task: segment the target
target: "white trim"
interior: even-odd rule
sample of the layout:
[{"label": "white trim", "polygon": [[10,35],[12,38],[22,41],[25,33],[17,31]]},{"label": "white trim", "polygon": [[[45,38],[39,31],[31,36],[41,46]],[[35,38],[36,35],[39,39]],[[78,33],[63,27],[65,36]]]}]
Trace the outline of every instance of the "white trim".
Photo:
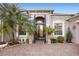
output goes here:
[{"label": "white trim", "polygon": [[3,29],[2,31],[2,41],[1,39],[2,43],[4,38],[3,37]]},{"label": "white trim", "polygon": [[58,20],[54,20],[53,23],[53,27],[54,29],[54,24],[57,23],[62,23],[63,24],[62,27],[62,35],[54,35],[53,33],[54,37],[60,36],[64,36],[65,32],[64,31],[64,21]]},{"label": "white trim", "polygon": [[19,30],[18,32],[19,28],[18,30],[19,25],[16,25],[16,37],[18,37],[18,36]]},{"label": "white trim", "polygon": [[22,38],[27,38],[27,35],[20,35],[17,37]]}]

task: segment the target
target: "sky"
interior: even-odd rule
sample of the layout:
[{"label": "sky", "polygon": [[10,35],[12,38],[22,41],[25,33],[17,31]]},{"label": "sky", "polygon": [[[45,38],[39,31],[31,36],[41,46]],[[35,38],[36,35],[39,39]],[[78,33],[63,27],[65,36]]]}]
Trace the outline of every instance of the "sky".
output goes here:
[{"label": "sky", "polygon": [[21,6],[20,7],[23,9],[33,9],[31,8],[36,9],[41,9],[44,8],[42,9],[47,8],[45,9],[49,8],[54,10],[54,13],[61,13],[72,14],[79,13],[79,3],[23,3],[19,5]]}]

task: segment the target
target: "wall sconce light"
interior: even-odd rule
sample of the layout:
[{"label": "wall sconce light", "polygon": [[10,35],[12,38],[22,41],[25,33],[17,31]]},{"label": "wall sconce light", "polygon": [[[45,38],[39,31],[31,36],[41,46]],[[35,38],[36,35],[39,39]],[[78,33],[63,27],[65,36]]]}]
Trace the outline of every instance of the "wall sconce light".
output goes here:
[{"label": "wall sconce light", "polygon": [[79,20],[76,20],[76,23],[79,24]]}]

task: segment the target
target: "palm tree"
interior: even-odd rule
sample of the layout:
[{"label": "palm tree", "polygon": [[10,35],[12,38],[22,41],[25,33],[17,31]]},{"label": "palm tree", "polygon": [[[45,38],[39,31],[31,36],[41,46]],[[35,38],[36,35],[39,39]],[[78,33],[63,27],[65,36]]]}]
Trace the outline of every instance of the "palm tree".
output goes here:
[{"label": "palm tree", "polygon": [[[19,18],[15,17],[19,15],[19,9],[15,6],[17,5],[11,4],[0,4],[0,17],[3,24],[2,25],[1,29],[2,29],[4,34],[8,34],[12,33],[13,38],[14,40],[14,32],[16,24],[16,19],[17,19]],[[10,37],[11,37],[11,36],[10,35]]]},{"label": "palm tree", "polygon": [[18,6],[18,4],[0,4],[0,18],[2,19],[0,19],[3,23],[1,27],[0,25],[1,28],[0,29],[2,29],[1,32],[2,30],[4,34],[8,34],[10,38],[11,36],[9,35],[12,35],[12,39],[11,37],[13,43],[14,41],[15,43],[16,38],[15,36],[16,28],[17,24],[18,25],[25,29],[25,30],[29,28],[31,25],[32,27],[32,23],[29,22],[32,22],[28,20],[29,17],[23,13],[25,11],[21,11],[21,10]]}]

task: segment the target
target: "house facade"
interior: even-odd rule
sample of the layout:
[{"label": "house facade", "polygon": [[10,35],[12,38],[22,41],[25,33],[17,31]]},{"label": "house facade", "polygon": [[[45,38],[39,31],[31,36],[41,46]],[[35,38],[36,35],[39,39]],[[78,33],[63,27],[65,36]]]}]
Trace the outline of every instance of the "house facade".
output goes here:
[{"label": "house facade", "polygon": [[73,35],[73,40],[71,40],[75,43],[79,44],[79,14],[75,14],[75,15],[68,19],[68,24],[71,31]]},{"label": "house facade", "polygon": [[[79,45],[79,35],[78,37],[79,33],[79,25],[78,27],[79,24],[77,23],[78,21],[76,20],[79,20],[78,14],[76,17],[75,15],[77,14],[62,14],[54,13],[54,10],[50,9],[28,9],[26,10],[27,14],[31,17],[30,18],[29,20],[33,20],[35,22],[36,28],[36,32],[33,36],[33,40],[39,40],[37,39],[41,40],[41,39],[45,41],[49,40],[48,39],[46,32],[44,32],[44,29],[49,26],[53,28],[56,28],[58,30],[54,33],[52,33],[51,37],[53,38],[54,36],[54,38],[58,36],[64,36],[64,38],[66,38],[66,34],[69,26],[73,34],[73,42],[78,43]],[[17,29],[16,34],[16,38],[19,38],[21,42],[25,42],[29,36],[28,37],[28,33],[25,32],[25,34],[19,34],[19,26],[17,25],[16,31]]]}]

